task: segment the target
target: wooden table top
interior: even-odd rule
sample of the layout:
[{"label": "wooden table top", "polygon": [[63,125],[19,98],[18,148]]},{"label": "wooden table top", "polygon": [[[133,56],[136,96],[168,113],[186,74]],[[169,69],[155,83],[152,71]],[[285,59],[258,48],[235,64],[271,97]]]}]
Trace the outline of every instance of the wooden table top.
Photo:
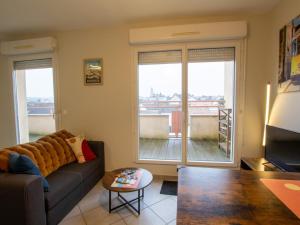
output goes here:
[{"label": "wooden table top", "polygon": [[[147,170],[140,168],[121,168],[110,172],[106,172],[102,182],[103,182],[103,186],[108,190],[110,190],[114,192],[131,192],[139,190],[145,188],[150,185],[153,179],[153,177],[152,173]],[[142,177],[137,188],[127,188],[111,187],[111,185],[114,181],[116,177],[122,171],[126,169],[139,169],[143,171],[142,173]]]},{"label": "wooden table top", "polygon": [[177,209],[177,225],[201,224],[210,225],[296,225],[300,225],[300,220],[260,181],[260,178],[277,179],[300,180],[300,173],[294,173],[268,172],[263,172],[239,170],[186,167],[179,170],[179,175]]}]

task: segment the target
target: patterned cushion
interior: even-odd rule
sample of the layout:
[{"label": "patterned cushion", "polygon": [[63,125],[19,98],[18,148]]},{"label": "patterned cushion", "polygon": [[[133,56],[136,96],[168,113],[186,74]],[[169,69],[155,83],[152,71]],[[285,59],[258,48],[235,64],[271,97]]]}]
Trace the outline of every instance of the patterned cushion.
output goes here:
[{"label": "patterned cushion", "polygon": [[96,156],[90,148],[86,139],[82,136],[76,136],[78,137],[73,137],[66,140],[67,142],[71,147],[77,159],[78,163],[84,163],[88,161],[94,160],[96,157]]},{"label": "patterned cushion", "polygon": [[84,139],[85,138],[81,136],[77,136],[66,140],[71,147],[77,159],[78,163],[82,163],[86,162],[85,158],[83,154],[82,147],[82,143]]}]

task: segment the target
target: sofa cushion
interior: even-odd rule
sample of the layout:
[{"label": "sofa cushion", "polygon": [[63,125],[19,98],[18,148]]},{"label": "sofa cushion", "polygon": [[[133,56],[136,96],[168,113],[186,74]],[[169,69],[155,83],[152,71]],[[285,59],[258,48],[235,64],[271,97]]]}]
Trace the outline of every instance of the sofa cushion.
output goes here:
[{"label": "sofa cushion", "polygon": [[73,163],[67,165],[59,169],[59,171],[68,172],[74,172],[80,174],[81,178],[84,180],[89,176],[96,170],[100,170],[101,163],[101,159],[100,158],[96,158],[96,159],[87,162],[83,164]]},{"label": "sofa cushion", "polygon": [[75,172],[61,171],[59,168],[59,170],[54,173],[53,173],[46,178],[51,188],[49,192],[45,193],[45,201],[47,209],[51,209],[52,208],[69,194],[78,186],[82,183],[82,178],[80,174]]},{"label": "sofa cushion", "polygon": [[49,190],[49,185],[47,181],[41,174],[38,168],[32,161],[30,158],[24,155],[21,155],[17,153],[10,153],[9,158],[9,172],[12,173],[19,174],[23,174],[36,175],[41,177],[43,183],[44,191],[48,192]]},{"label": "sofa cushion", "polygon": [[82,151],[86,161],[90,161],[95,159],[96,157],[95,153],[92,151],[89,145],[87,140],[85,138],[82,142]]},{"label": "sofa cushion", "polygon": [[74,136],[65,130],[61,130],[47,136],[43,137],[35,142],[27,143],[18,145],[4,149],[0,150],[0,169],[4,171],[8,171],[8,158],[7,156],[9,152],[16,152],[16,153],[28,156],[39,169],[41,173],[45,177],[52,173],[62,166],[72,162],[76,161],[75,156],[71,148],[65,140]]}]

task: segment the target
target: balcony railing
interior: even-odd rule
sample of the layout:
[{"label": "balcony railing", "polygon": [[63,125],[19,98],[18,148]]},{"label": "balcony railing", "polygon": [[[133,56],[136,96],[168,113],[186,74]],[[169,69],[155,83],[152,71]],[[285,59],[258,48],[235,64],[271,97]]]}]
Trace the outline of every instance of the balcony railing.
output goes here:
[{"label": "balcony railing", "polygon": [[[182,101],[170,100],[163,100],[165,101],[157,100],[140,100],[139,103],[140,109],[140,113],[145,113],[153,111],[153,110],[158,111],[158,110],[162,113],[172,111],[181,111],[182,105]],[[193,110],[194,109],[206,109],[201,111],[206,111],[206,114],[209,113],[211,108],[217,112],[217,108],[224,107],[225,101],[226,100],[189,100],[188,103],[188,107],[189,111]],[[193,112],[190,112],[190,114],[193,114]],[[194,113],[197,113],[196,110]],[[202,112],[198,112],[198,114],[200,113]]]},{"label": "balcony railing", "polygon": [[[150,100],[140,100],[139,104],[140,108],[140,138],[151,138],[166,139],[172,137],[180,137],[182,130],[182,102],[169,100],[160,101]],[[217,139],[218,129],[218,108],[224,108],[225,100],[190,100],[188,103],[188,110],[189,114],[188,123],[188,137],[196,139]]]}]

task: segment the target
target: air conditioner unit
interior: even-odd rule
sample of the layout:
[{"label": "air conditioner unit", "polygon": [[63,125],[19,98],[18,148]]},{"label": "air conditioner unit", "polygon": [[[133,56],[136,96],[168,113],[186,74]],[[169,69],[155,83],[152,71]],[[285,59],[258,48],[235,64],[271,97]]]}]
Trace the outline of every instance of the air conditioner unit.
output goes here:
[{"label": "air conditioner unit", "polygon": [[210,23],[192,24],[182,25],[168,26],[145,28],[141,28],[131,29],[129,33],[129,40],[130,44],[141,44],[164,43],[176,42],[193,41],[204,41],[221,40],[238,39],[243,38],[247,36],[247,21],[234,21],[232,22],[220,22]]},{"label": "air conditioner unit", "polygon": [[50,37],[47,37],[43,38],[29,39],[25,40],[11,41],[2,42],[1,45],[1,54],[6,55],[14,55],[27,54],[40,53],[53,52],[56,47],[56,41],[54,38]]}]

